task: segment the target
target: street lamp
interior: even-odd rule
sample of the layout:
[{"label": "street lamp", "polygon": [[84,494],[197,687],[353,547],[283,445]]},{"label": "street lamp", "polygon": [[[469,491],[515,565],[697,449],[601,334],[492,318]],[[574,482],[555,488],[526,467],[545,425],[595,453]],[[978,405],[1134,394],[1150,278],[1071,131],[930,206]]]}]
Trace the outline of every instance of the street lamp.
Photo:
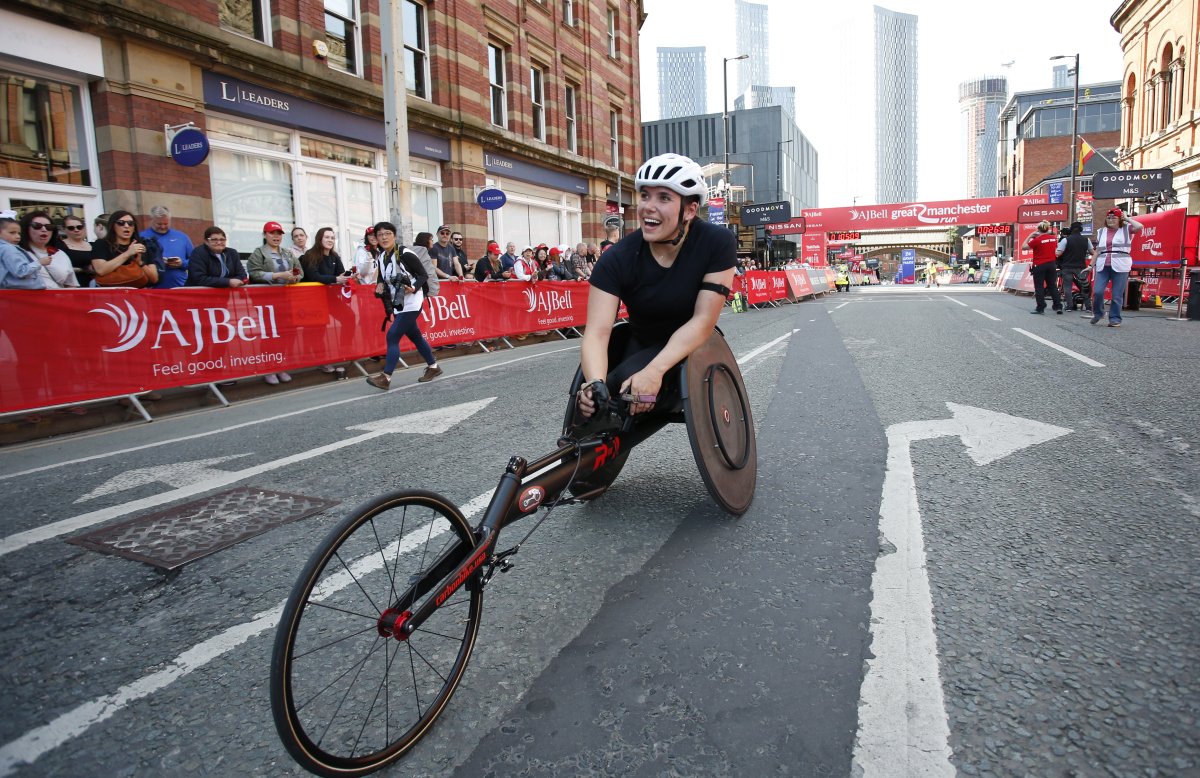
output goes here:
[{"label": "street lamp", "polygon": [[781,140],[777,142],[778,151],[777,182],[777,201],[782,200],[781,173],[783,164],[782,147],[783,145],[792,143],[794,139],[790,138],[785,140]]},{"label": "street lamp", "polygon": [[729,136],[728,91],[728,62],[749,59],[749,54],[742,54],[732,58],[723,58],[723,135],[724,157],[724,177],[727,202],[727,209],[729,205],[729,200],[731,192],[729,157]]},{"label": "street lamp", "polygon": [[1053,60],[1074,58],[1074,84],[1072,114],[1072,152],[1070,176],[1069,211],[1069,223],[1074,223],[1076,206],[1075,197],[1076,180],[1078,164],[1077,158],[1078,152],[1078,112],[1079,90],[1079,53],[1072,55],[1056,55],[1049,59]]}]

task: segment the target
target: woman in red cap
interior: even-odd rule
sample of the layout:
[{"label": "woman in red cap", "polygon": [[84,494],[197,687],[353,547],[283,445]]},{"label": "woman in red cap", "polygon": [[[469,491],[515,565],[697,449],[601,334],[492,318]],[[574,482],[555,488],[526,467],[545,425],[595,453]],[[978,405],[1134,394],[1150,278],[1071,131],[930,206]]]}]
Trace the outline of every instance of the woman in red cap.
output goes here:
[{"label": "woman in red cap", "polygon": [[1112,287],[1108,327],[1120,327],[1122,322],[1121,314],[1128,278],[1132,265],[1132,236],[1143,230],[1143,225],[1134,219],[1126,217],[1119,208],[1112,208],[1106,213],[1105,226],[1098,231],[1096,247],[1093,251],[1092,260],[1094,270],[1093,293],[1093,315],[1090,322],[1095,325],[1103,318],[1105,288],[1111,281]]},{"label": "woman in red cap", "polygon": [[481,282],[495,280],[503,280],[500,268],[500,258],[501,250],[499,244],[491,240],[487,245],[487,253],[474,264],[474,280]]}]

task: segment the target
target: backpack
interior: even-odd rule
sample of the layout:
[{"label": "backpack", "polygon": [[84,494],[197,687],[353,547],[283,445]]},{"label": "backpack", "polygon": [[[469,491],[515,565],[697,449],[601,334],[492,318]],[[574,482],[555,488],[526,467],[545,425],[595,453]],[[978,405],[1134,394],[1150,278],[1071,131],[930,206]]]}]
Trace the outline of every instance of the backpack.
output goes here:
[{"label": "backpack", "polygon": [[403,248],[399,251],[410,253],[420,261],[427,275],[427,280],[423,290],[427,297],[439,296],[440,280],[437,276],[436,269],[432,260],[427,250],[419,254],[410,248]]}]

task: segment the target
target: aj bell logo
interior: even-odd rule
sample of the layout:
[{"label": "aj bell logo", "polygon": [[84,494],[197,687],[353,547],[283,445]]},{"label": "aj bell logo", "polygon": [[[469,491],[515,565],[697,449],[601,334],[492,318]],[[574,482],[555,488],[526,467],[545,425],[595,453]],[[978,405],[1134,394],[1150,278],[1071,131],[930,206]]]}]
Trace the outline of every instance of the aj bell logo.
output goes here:
[{"label": "aj bell logo", "polygon": [[[164,339],[174,339],[179,346],[194,348],[192,355],[199,354],[208,342],[215,345],[235,341],[250,342],[280,338],[273,305],[253,306],[253,315],[240,316],[236,320],[227,308],[189,308],[184,310],[183,323],[168,309],[163,310],[156,330],[152,349],[162,349]],[[106,352],[124,352],[135,348],[145,340],[148,333],[150,318],[126,301],[123,308],[114,302],[88,312],[108,316],[118,327],[117,345],[103,348]]]},{"label": "aj bell logo", "polygon": [[525,293],[528,313],[539,311],[545,314],[552,314],[562,310],[568,310],[572,308],[571,291],[562,291],[525,289]]}]

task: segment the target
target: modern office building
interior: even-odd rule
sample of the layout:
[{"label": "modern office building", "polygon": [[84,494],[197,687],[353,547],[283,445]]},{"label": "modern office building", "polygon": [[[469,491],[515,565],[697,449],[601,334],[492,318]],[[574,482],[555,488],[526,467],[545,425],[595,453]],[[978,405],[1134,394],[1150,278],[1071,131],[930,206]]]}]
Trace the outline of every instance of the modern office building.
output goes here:
[{"label": "modern office building", "polygon": [[788,116],[795,117],[795,87],[775,87],[755,84],[750,87],[746,94],[739,95],[734,99],[733,106],[734,110],[742,110],[774,106],[781,106]]},{"label": "modern office building", "polygon": [[965,175],[963,196],[970,198],[996,197],[998,188],[997,161],[997,144],[999,140],[1000,115],[1007,100],[1007,80],[1002,77],[986,77],[960,83],[959,96],[962,125],[963,159]]},{"label": "modern office building", "polygon": [[735,35],[738,54],[748,54],[750,58],[736,62],[737,73],[735,95],[745,94],[752,85],[766,85],[770,83],[768,7],[765,3],[754,3],[743,0],[735,0]]},{"label": "modern office building", "polygon": [[1074,80],[1074,75],[1070,72],[1072,68],[1069,64],[1055,64],[1052,69],[1052,88],[1056,89],[1073,88]]},{"label": "modern office building", "polygon": [[659,119],[668,119],[707,113],[706,47],[658,47],[657,52],[659,98]]},{"label": "modern office building", "polygon": [[910,202],[917,198],[917,129],[918,101],[917,83],[917,16],[893,11],[874,5],[875,29],[875,143],[876,203]]},{"label": "modern office building", "polygon": [[[247,253],[260,245],[262,223],[337,228],[338,249],[345,257],[362,238],[366,226],[390,214],[389,183],[385,151],[382,37],[378,3],[307,0],[282,4],[256,0],[132,0],[109,6],[85,0],[10,0],[0,10],[0,85],[0,210],[48,209],[55,218],[74,212],[90,223],[98,214],[126,208],[144,221],[152,205],[169,206],[177,226],[197,241],[206,226],[224,227],[234,248]],[[572,243],[605,238],[604,221],[631,200],[628,174],[641,162],[638,33],[644,12],[641,1],[400,0],[405,38],[396,45],[406,64],[408,141],[412,206],[407,218],[417,232],[447,223],[464,231],[468,256],[481,257],[489,238],[518,243]],[[204,133],[211,150],[191,166],[167,156],[172,130],[190,125]],[[508,195],[503,209],[485,210],[475,201],[479,191],[493,186]]]}]

